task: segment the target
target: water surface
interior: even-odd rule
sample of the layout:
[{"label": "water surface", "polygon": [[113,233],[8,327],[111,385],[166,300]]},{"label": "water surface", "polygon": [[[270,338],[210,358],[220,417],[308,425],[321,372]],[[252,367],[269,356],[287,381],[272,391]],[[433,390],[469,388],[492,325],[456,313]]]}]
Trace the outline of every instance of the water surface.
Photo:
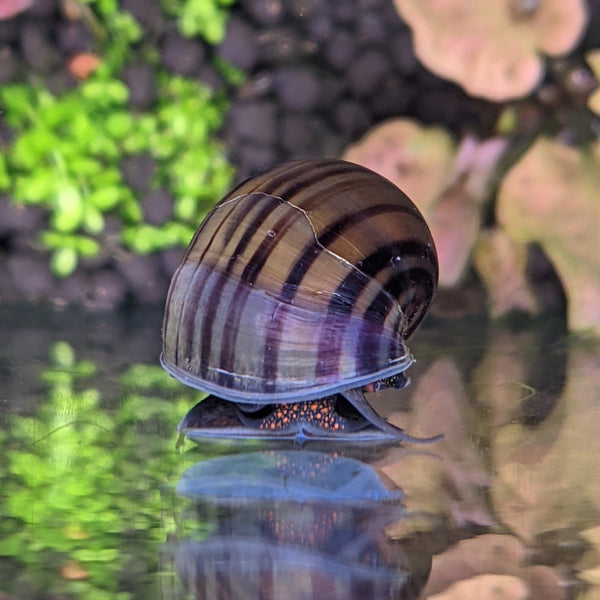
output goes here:
[{"label": "water surface", "polygon": [[414,436],[444,435],[443,440],[427,445],[312,444],[207,442],[199,444],[178,440],[176,424],[202,396],[166,376],[158,366],[161,312],[152,310],[112,315],[91,315],[76,311],[1,308],[0,323],[0,598],[234,598],[430,598],[435,600],[469,598],[591,599],[600,597],[600,436],[600,344],[565,335],[560,324],[548,320],[491,326],[484,318],[429,319],[410,344],[417,361],[411,369],[411,387],[370,395],[374,408]]}]

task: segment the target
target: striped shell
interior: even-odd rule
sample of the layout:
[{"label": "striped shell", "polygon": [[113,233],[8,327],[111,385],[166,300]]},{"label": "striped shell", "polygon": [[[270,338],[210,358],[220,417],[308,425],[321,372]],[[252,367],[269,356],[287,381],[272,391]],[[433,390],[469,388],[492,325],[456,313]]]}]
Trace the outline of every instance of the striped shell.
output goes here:
[{"label": "striped shell", "polygon": [[219,202],[200,226],[172,280],[164,318],[162,364],[177,380],[233,402],[259,404],[306,401],[370,384],[403,372],[413,361],[404,341],[414,332],[427,310],[436,288],[438,274],[435,247],[426,222],[409,198],[388,180],[361,166],[338,160],[305,160],[285,164],[242,183]]}]

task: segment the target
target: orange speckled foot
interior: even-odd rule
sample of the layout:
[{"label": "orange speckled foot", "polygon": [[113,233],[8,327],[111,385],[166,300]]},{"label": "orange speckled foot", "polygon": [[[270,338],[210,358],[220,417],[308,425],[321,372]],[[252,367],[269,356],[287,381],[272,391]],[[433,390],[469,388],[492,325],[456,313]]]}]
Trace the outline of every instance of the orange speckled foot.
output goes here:
[{"label": "orange speckled foot", "polygon": [[245,426],[282,435],[302,431],[312,435],[333,434],[357,431],[368,425],[363,419],[357,420],[344,416],[338,412],[336,396],[323,399],[294,403],[269,405],[251,412],[242,405],[237,405],[240,420]]}]

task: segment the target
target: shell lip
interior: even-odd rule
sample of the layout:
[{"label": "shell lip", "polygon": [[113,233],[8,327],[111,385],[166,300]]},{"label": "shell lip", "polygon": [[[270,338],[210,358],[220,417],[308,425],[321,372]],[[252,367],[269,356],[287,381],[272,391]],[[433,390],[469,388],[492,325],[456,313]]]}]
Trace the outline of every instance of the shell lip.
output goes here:
[{"label": "shell lip", "polygon": [[[192,374],[171,363],[162,352],[160,362],[163,368],[173,377],[185,385],[214,395],[225,400],[245,404],[258,404],[287,403],[300,402],[324,398],[351,389],[358,388],[401,373],[408,369],[414,361],[412,354],[408,352],[396,360],[389,366],[367,374],[344,379],[336,383],[327,383],[311,386],[298,387],[288,390],[276,390],[272,392],[257,392],[231,388],[227,388]],[[256,381],[258,378],[248,378]]]}]

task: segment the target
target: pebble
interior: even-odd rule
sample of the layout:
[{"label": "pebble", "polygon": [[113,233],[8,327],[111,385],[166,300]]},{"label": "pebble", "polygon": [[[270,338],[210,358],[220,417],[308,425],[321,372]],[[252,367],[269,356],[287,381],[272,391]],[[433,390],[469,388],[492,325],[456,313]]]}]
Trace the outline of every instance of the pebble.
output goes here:
[{"label": "pebble", "polygon": [[389,76],[391,68],[389,61],[382,51],[370,49],[360,55],[348,69],[347,74],[349,85],[354,95],[361,98],[375,95],[383,81]]},{"label": "pebble", "polygon": [[141,202],[145,217],[145,221],[153,225],[160,225],[170,220],[173,216],[173,206],[174,200],[170,193],[161,189],[148,192],[142,199]]},{"label": "pebble", "polygon": [[284,16],[284,7],[281,0],[242,0],[241,4],[258,26],[272,26],[280,23]]},{"label": "pebble", "polygon": [[175,73],[188,76],[193,74],[200,68],[205,57],[204,49],[201,42],[183,37],[175,31],[168,34],[162,42],[161,51],[162,62],[167,69]]},{"label": "pebble", "polygon": [[147,109],[154,105],[157,99],[157,89],[154,69],[149,65],[145,63],[133,63],[126,68],[123,74],[123,80],[126,84],[129,90],[129,101],[131,106],[140,109]]},{"label": "pebble", "polygon": [[275,85],[277,95],[283,107],[289,109],[296,111],[310,111],[316,107],[319,97],[320,85],[316,75],[313,70],[302,67],[284,67],[275,73]]},{"label": "pebble", "polygon": [[165,30],[165,17],[158,0],[121,0],[120,5],[122,10],[126,11],[132,14],[136,20],[149,35],[156,38]]},{"label": "pebble", "polygon": [[249,71],[256,65],[259,55],[259,50],[257,40],[257,32],[247,23],[242,20],[239,17],[233,16],[228,21],[225,38],[218,47],[218,53],[220,57],[228,61],[233,65],[245,71]]},{"label": "pebble", "polygon": [[117,272],[121,274],[128,288],[133,295],[133,299],[136,304],[156,304],[164,302],[167,285],[166,278],[160,267],[160,263],[152,256],[129,255],[116,262]]},{"label": "pebble", "polygon": [[236,103],[232,107],[228,116],[230,125],[240,140],[247,140],[261,144],[274,144],[277,139],[277,108],[274,102],[262,101],[252,101],[250,102]]},{"label": "pebble", "polygon": [[150,154],[141,154],[127,157],[121,163],[121,171],[125,182],[137,191],[144,193],[149,192],[152,187],[157,167],[157,162]]},{"label": "pebble", "polygon": [[120,306],[123,306],[127,297],[127,289],[123,279],[112,270],[103,270],[92,273],[85,294],[84,304],[88,309],[98,311],[110,311]]},{"label": "pebble", "polygon": [[25,300],[29,302],[38,302],[47,297],[50,290],[52,290],[55,284],[55,280],[50,271],[47,257],[45,255],[35,256],[29,254],[22,253],[18,254],[11,254],[6,261],[6,268],[14,287]]},{"label": "pebble", "polygon": [[60,63],[60,59],[59,54],[51,40],[48,25],[34,20],[28,20],[23,24],[20,34],[20,44],[22,53],[28,65],[33,69],[37,71],[49,72],[55,69]]}]

